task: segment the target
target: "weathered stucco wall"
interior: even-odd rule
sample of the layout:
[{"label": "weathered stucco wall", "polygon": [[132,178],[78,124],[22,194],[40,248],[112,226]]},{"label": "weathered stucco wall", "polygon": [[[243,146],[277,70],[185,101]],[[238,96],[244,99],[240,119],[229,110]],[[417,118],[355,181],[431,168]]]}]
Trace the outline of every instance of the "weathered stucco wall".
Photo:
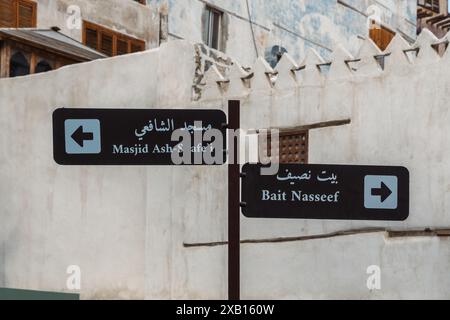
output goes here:
[{"label": "weathered stucco wall", "polygon": [[[0,124],[4,129],[0,144],[0,214],[4,222],[0,226],[0,286],[34,289],[65,291],[67,265],[78,264],[82,270],[82,298],[226,298],[226,246],[219,244],[226,240],[226,167],[60,167],[52,160],[51,113],[57,107],[144,108],[225,108],[228,97],[242,99],[242,128],[296,127],[329,121],[351,119],[349,125],[310,130],[310,163],[405,165],[411,172],[411,213],[407,222],[271,220],[252,220],[242,217],[242,239],[254,241],[242,245],[242,298],[450,298],[450,285],[447,273],[450,255],[448,237],[410,234],[412,230],[450,228],[449,111],[446,102],[450,80],[445,70],[450,61],[449,51],[441,59],[430,46],[437,40],[425,31],[416,44],[420,49],[418,57],[410,62],[402,50],[411,48],[398,36],[386,51],[385,70],[381,70],[373,56],[380,53],[370,41],[365,42],[360,54],[361,61],[349,68],[343,61],[348,59],[347,51],[336,48],[329,72],[323,73],[316,66],[323,61],[311,50],[301,64],[285,55],[277,67],[278,75],[261,59],[255,63],[247,86],[243,79],[249,76],[236,62],[231,69],[222,73],[212,66],[201,82],[201,100],[194,101],[192,87],[198,72],[198,51],[189,42],[173,41],[152,51],[66,67],[46,74],[0,80]],[[368,290],[366,268],[371,265],[380,265],[382,290]],[[297,241],[272,242],[271,238],[298,237]],[[392,230],[401,231],[399,239],[390,237]],[[306,67],[295,72],[299,64]]]},{"label": "weathered stucco wall", "polygon": [[246,0],[229,1],[225,0],[186,0],[182,1],[172,0],[149,0],[150,3],[162,5],[169,14],[169,32],[172,39],[182,38],[195,42],[202,42],[202,15],[206,4],[219,8],[224,12],[227,19],[227,23],[225,52],[245,65],[250,65],[257,56],[253,43],[252,27],[255,34],[255,42],[259,56],[263,56],[275,46],[280,46],[286,49],[295,59],[300,60],[308,48],[313,48],[326,57],[329,56],[335,43],[341,43],[355,53],[359,47],[357,39],[361,37],[368,37],[369,30],[367,22],[369,16],[376,12],[368,8],[375,5],[379,8],[382,23],[393,30],[414,40],[416,36],[416,16],[417,0],[343,0],[339,2],[335,0],[325,0],[321,1],[311,0],[249,0],[250,20]]},{"label": "weathered stucco wall", "polygon": [[82,40],[82,29],[69,27],[74,24],[67,23],[69,18],[77,17],[74,11],[68,11],[69,6],[78,6],[80,10],[81,19],[104,26],[127,35],[141,39],[146,41],[147,49],[159,46],[159,17],[158,8],[151,6],[145,6],[134,1],[114,0],[37,0],[38,6],[37,26],[40,28],[49,28],[55,26],[61,28],[61,32],[81,42]]}]

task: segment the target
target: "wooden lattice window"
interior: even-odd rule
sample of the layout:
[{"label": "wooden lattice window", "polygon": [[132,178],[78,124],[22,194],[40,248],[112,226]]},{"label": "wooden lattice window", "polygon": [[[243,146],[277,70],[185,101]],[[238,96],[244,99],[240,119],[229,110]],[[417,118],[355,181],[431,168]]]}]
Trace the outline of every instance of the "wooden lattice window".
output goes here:
[{"label": "wooden lattice window", "polygon": [[96,50],[108,56],[113,56],[137,52],[145,50],[145,41],[127,36],[123,34],[90,22],[84,21],[83,26],[83,43],[87,46]]},{"label": "wooden lattice window", "polygon": [[0,0],[0,28],[35,28],[37,21],[37,3],[33,1],[29,0]]},{"label": "wooden lattice window", "polygon": [[[262,146],[264,154],[269,156],[272,163],[291,164],[308,164],[309,133],[307,130],[293,131],[281,132],[279,135],[279,143],[274,142],[274,149],[276,153],[273,157],[271,153],[272,145],[272,139],[269,135],[267,138],[267,145],[268,151],[263,144]],[[261,162],[266,163],[268,159],[264,156]],[[260,138],[260,143],[264,140]]]}]

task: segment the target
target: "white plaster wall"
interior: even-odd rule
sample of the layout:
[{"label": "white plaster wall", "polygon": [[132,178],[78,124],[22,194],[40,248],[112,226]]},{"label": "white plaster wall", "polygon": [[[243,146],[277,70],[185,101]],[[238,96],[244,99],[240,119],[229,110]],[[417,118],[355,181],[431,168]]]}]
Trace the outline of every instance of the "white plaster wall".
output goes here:
[{"label": "white plaster wall", "polygon": [[[385,238],[383,233],[372,233],[374,234],[359,235],[307,241],[294,242],[282,244],[250,245],[243,245],[242,280],[243,295],[249,299],[353,299],[357,300],[374,299],[448,299],[450,295],[450,279],[446,276],[449,265],[448,252],[450,243],[448,239],[428,238]],[[370,290],[366,287],[369,276],[367,272],[368,266],[380,266],[381,290]]]},{"label": "white plaster wall", "polygon": [[[80,265],[82,272],[82,298],[160,298],[188,296],[222,298],[225,294],[225,280],[215,268],[208,269],[205,261],[201,279],[190,274],[185,270],[197,270],[183,248],[184,230],[195,227],[200,239],[211,239],[222,226],[219,216],[225,212],[224,184],[214,184],[226,175],[226,168],[106,167],[60,167],[53,161],[51,115],[56,107],[141,108],[201,107],[190,105],[192,89],[190,85],[194,74],[194,51],[192,45],[182,42],[172,42],[156,50],[65,67],[59,70],[43,74],[0,81],[0,122],[9,133],[1,136],[2,153],[0,160],[0,214],[3,222],[0,227],[0,286],[44,290],[66,291],[67,265]],[[200,217],[206,214],[211,218],[202,222],[202,226],[194,226],[189,217],[193,213]],[[208,291],[195,287],[208,273],[212,283]],[[219,258],[226,264],[225,257],[222,253]]]},{"label": "white plaster wall", "polygon": [[[82,298],[196,298],[216,299],[227,298],[226,246],[186,248],[184,244],[208,243],[226,240],[227,203],[226,167],[60,167],[53,160],[51,114],[56,107],[137,108],[226,108],[227,93],[196,102],[192,101],[192,84],[196,67],[194,46],[185,41],[172,41],[157,50],[70,66],[45,74],[0,80],[0,125],[4,131],[0,140],[0,215],[0,286],[31,289],[65,291],[67,265],[78,264],[82,270]],[[411,170],[411,215],[406,222],[374,222],[241,219],[243,239],[257,240],[277,237],[322,235],[330,232],[372,227],[400,230],[449,227],[449,200],[450,172],[448,168],[449,111],[445,103],[449,78],[445,71],[448,59],[417,63],[400,69],[392,68],[371,77],[367,73],[347,74],[333,66],[328,78],[314,77],[315,68],[306,68],[299,81],[284,89],[265,88],[260,68],[256,64],[251,93],[235,90],[233,96],[242,98],[242,126],[246,128],[289,127],[331,120],[351,119],[351,125],[311,131],[310,162],[329,163],[404,165]],[[383,232],[294,242],[247,244],[242,246],[242,298],[450,298],[447,273],[449,257],[448,238],[426,237],[388,238]],[[367,266],[378,263],[382,271],[382,290],[371,292],[365,287]],[[206,84],[204,92],[218,84]],[[398,59],[397,51],[393,50],[392,59]],[[288,79],[281,72],[278,79]],[[230,86],[237,80],[230,77]]]},{"label": "white plaster wall", "polygon": [[[387,165],[398,165],[408,167],[411,177],[411,217],[405,222],[294,221],[286,220],[255,220],[242,219],[243,237],[247,239],[279,237],[281,229],[284,236],[324,234],[340,230],[376,227],[396,229],[447,228],[450,224],[449,206],[450,202],[450,173],[447,169],[450,146],[449,108],[446,104],[449,80],[445,71],[449,55],[439,58],[430,54],[429,60],[419,59],[411,64],[396,43],[401,43],[397,37],[394,43],[386,52],[394,52],[386,58],[386,71],[368,75],[364,71],[352,73],[342,62],[344,58],[340,55],[327,76],[319,73],[315,67],[298,73],[298,82],[294,85],[285,74],[278,75],[281,80],[272,88],[258,62],[254,66],[255,74],[251,82],[261,86],[247,91],[233,74],[228,77],[233,84],[223,97],[237,97],[243,100],[242,119],[244,128],[285,128],[309,125],[329,121],[351,119],[351,124],[344,126],[310,130],[309,163]],[[291,85],[291,89],[277,89],[277,85]],[[423,44],[422,53],[429,49],[430,44]],[[375,60],[370,58],[377,69]],[[206,87],[206,91],[216,84]]]},{"label": "white plaster wall", "polygon": [[118,57],[112,65],[110,60],[82,64],[41,75],[12,79],[3,79],[0,83],[0,121],[8,133],[1,136],[2,156],[0,163],[0,199],[2,220],[0,238],[2,251],[1,260],[2,286],[64,291],[67,266],[72,264],[81,265],[83,274],[83,292],[100,297],[142,297],[144,293],[143,283],[144,277],[145,213],[145,169],[139,169],[106,167],[98,169],[77,167],[64,169],[54,164],[52,158],[51,127],[50,120],[52,111],[58,106],[63,107],[85,106],[92,107],[113,106],[126,108],[131,105],[149,107],[155,99],[155,79],[148,79],[139,87],[132,85],[137,79],[141,79],[158,65],[158,55],[151,52],[133,55],[133,59]]}]

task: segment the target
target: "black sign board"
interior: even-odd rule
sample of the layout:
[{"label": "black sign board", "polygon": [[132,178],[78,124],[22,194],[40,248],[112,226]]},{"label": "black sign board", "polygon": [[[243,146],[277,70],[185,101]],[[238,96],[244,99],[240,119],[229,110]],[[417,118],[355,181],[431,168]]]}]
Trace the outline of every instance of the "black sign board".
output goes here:
[{"label": "black sign board", "polygon": [[[53,128],[54,158],[57,163],[63,165],[166,165],[183,164],[188,165],[223,164],[226,160],[226,114],[220,110],[201,110],[118,109],[81,109],[63,108],[55,110],[53,114]],[[177,152],[179,156],[186,156],[189,160],[182,163],[174,163],[172,159],[172,152]],[[177,141],[172,141],[172,133],[176,130],[189,138],[189,142],[179,136]],[[211,137],[210,133],[206,139],[207,132],[220,132],[221,141]],[[208,161],[205,161],[205,154],[209,155]]]},{"label": "black sign board", "polygon": [[261,175],[261,165],[246,164],[243,168],[242,181],[242,213],[248,218],[321,219],[354,220],[376,220],[399,221],[406,220],[409,215],[409,171],[403,167],[369,166],[319,165],[281,164],[277,175]]}]

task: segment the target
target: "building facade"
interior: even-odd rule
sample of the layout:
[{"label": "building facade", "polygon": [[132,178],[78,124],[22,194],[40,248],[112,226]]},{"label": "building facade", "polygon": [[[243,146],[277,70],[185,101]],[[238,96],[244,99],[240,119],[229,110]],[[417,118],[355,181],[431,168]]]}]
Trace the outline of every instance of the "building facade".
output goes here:
[{"label": "building facade", "polygon": [[[176,39],[183,39],[198,43],[203,43],[212,48],[223,52],[245,65],[251,64],[256,57],[263,56],[273,67],[285,51],[298,60],[303,57],[308,48],[313,48],[325,57],[329,57],[335,43],[339,42],[355,54],[363,39],[370,37],[384,50],[394,35],[400,34],[411,42],[415,40],[417,0],[325,0],[321,1],[303,0],[278,0],[274,1],[258,0],[186,0],[182,1],[172,0],[1,0],[0,5],[5,9],[1,9],[0,27],[35,27],[48,29],[55,26],[61,29],[61,33],[71,37],[109,56],[135,52],[157,47],[163,42]],[[11,2],[18,6],[20,10],[5,10]]]},{"label": "building facade", "polygon": [[[395,34],[400,34],[412,43],[416,36],[416,0],[326,0],[322,1],[302,0],[278,0],[274,1],[258,0],[238,0],[234,1],[222,0],[188,0],[184,1],[170,0],[150,0],[149,3],[157,3],[163,13],[168,15],[168,39],[184,39],[195,42],[201,42],[220,50],[244,64],[251,64],[256,57],[262,56],[274,66],[282,53],[287,52],[297,60],[303,57],[308,48],[313,48],[325,57],[329,57],[335,43],[340,42],[354,54],[364,38],[372,37],[383,50]],[[372,21],[378,22],[379,30],[371,33]]]},{"label": "building facade", "polygon": [[418,34],[425,28],[426,28],[433,32],[436,36],[440,38],[444,36],[450,29],[450,16],[448,12],[448,0],[418,0],[418,10],[417,14],[418,24]]},{"label": "building facade", "polygon": [[106,56],[60,33],[58,29],[28,29],[0,28],[0,78],[23,76],[54,70],[67,65],[99,59],[106,58]]},{"label": "building facade", "polygon": [[[101,58],[137,52],[159,46],[159,16],[157,10],[146,5],[143,1],[100,0],[0,0],[0,77],[11,77],[53,70],[65,65]],[[8,30],[15,27],[20,30]]]},{"label": "building facade", "polygon": [[0,0],[0,28],[27,28],[50,29],[55,27],[59,28],[61,33],[87,45],[109,56],[135,52],[153,48],[159,46],[159,16],[157,11],[149,5],[144,4],[143,1],[130,0],[8,0]]},{"label": "building facade", "polygon": [[47,27],[56,26],[60,27],[62,32],[83,43],[109,56],[135,52],[153,48],[159,46],[159,17],[156,11],[139,1],[129,0],[74,0],[38,0],[38,27]]}]

